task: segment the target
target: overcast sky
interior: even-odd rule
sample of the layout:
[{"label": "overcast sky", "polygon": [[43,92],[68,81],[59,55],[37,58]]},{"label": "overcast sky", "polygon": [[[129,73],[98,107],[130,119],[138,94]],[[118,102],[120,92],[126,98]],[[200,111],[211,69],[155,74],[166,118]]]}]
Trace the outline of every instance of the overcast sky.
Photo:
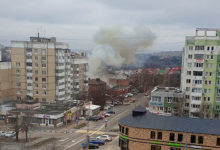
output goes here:
[{"label": "overcast sky", "polygon": [[71,49],[91,49],[94,47],[93,36],[100,27],[105,27],[118,26],[127,28],[131,28],[139,26],[145,26],[149,28],[157,35],[157,39],[154,45],[151,49],[152,51],[181,50],[184,45],[184,39],[186,35],[195,35],[195,28],[200,27],[208,27],[219,28],[220,22],[219,15],[220,17],[220,0],[0,0],[0,44],[9,45],[10,40],[28,40],[29,36],[35,36],[39,30],[41,36],[51,37],[54,36],[60,41],[68,42]]}]

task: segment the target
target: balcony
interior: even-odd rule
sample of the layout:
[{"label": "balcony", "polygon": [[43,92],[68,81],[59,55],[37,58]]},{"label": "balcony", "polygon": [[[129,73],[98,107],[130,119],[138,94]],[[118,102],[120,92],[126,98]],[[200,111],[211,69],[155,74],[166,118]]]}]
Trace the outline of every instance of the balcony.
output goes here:
[{"label": "balcony", "polygon": [[65,76],[65,72],[61,72],[63,73],[56,73],[56,77],[57,76],[61,77],[59,76]]},{"label": "balcony", "polygon": [[62,66],[56,66],[56,69],[59,70],[65,70],[65,66],[64,65]]},{"label": "balcony", "polygon": [[27,57],[28,56],[32,56],[32,52],[26,52]]},{"label": "balcony", "polygon": [[26,62],[31,63],[33,62],[32,59],[26,59]]}]

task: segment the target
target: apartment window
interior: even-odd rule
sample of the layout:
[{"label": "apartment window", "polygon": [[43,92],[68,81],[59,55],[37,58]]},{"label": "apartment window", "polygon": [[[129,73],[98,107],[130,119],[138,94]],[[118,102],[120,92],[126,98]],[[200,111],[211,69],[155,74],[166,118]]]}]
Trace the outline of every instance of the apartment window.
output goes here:
[{"label": "apartment window", "polygon": [[18,69],[16,69],[16,74],[20,74],[20,70]]},{"label": "apartment window", "polygon": [[157,134],[157,138],[161,140],[162,140],[162,132],[158,132]]},{"label": "apartment window", "polygon": [[200,101],[201,99],[201,97],[197,96],[192,96],[192,100],[196,100]]},{"label": "apartment window", "polygon": [[188,55],[188,59],[192,59],[192,55]]},{"label": "apartment window", "polygon": [[207,68],[208,68],[209,64],[207,62],[206,67]]},{"label": "apartment window", "polygon": [[32,86],[32,83],[27,83],[27,86]]},{"label": "apartment window", "polygon": [[209,66],[209,68],[212,68],[212,63],[210,63]]},{"label": "apartment window", "polygon": [[17,100],[21,100],[21,97],[19,96],[17,96]]},{"label": "apartment window", "polygon": [[183,139],[183,134],[178,134],[178,142],[181,142]]},{"label": "apartment window", "polygon": [[186,87],[186,91],[190,91],[190,87]]},{"label": "apartment window", "polygon": [[204,89],[204,93],[207,93],[207,89]]},{"label": "apartment window", "polygon": [[168,103],[172,103],[172,99],[174,98],[171,97],[167,97],[167,101]]},{"label": "apartment window", "polygon": [[38,56],[35,56],[35,61],[38,60]]},{"label": "apartment window", "polygon": [[37,54],[38,54],[38,49],[34,49],[34,53]]},{"label": "apartment window", "polygon": [[26,66],[32,66],[32,63],[26,63]]},{"label": "apartment window", "polygon": [[198,136],[198,144],[203,144],[203,136]]},{"label": "apartment window", "polygon": [[22,85],[20,83],[16,83],[16,86],[19,87]]},{"label": "apartment window", "polygon": [[214,46],[213,47],[212,45],[211,50],[214,50]]},{"label": "apartment window", "polygon": [[42,78],[42,82],[46,82],[46,78]]},{"label": "apartment window", "polygon": [[35,77],[35,81],[38,81],[38,77]]},{"label": "apartment window", "polygon": [[193,71],[193,76],[202,76],[203,72],[201,71]]},{"label": "apartment window", "polygon": [[42,98],[42,102],[46,102],[46,98]]},{"label": "apartment window", "polygon": [[209,72],[209,75],[212,76],[212,72]]},{"label": "apartment window", "polygon": [[206,58],[209,59],[209,55],[206,55]]},{"label": "apartment window", "polygon": [[191,75],[191,71],[187,71],[187,75]]},{"label": "apartment window", "polygon": [[32,73],[32,70],[27,70],[27,73]]},{"label": "apartment window", "polygon": [[171,147],[170,150],[181,150],[181,148],[173,147]]},{"label": "apartment window", "polygon": [[216,110],[219,110],[220,109],[220,105],[216,105]]},{"label": "apartment window", "polygon": [[194,63],[194,67],[201,68],[203,67],[203,63]]},{"label": "apartment window", "polygon": [[220,94],[220,89],[217,89],[217,94]]},{"label": "apartment window", "polygon": [[195,46],[195,50],[204,50],[204,46]]},{"label": "apartment window", "polygon": [[44,49],[41,50],[42,55],[45,55],[46,54],[46,50]]},{"label": "apartment window", "polygon": [[35,63],[35,67],[38,67],[38,65],[39,64]]},{"label": "apartment window", "polygon": [[203,100],[206,101],[206,97],[204,97]]},{"label": "apartment window", "polygon": [[46,71],[42,71],[42,75],[46,75]]},{"label": "apartment window", "polygon": [[189,95],[185,95],[185,98],[188,99],[191,97]]},{"label": "apartment window", "polygon": [[126,128],[126,133],[124,134],[128,135],[129,130],[130,129]]},{"label": "apartment window", "polygon": [[175,134],[174,133],[170,133],[169,141],[170,139],[170,141],[174,141],[175,139]]},{"label": "apartment window", "polygon": [[211,81],[209,81],[209,84],[211,84]]},{"label": "apartment window", "polygon": [[46,57],[44,56],[42,56],[41,60],[44,61],[46,61]]},{"label": "apartment window", "polygon": [[220,146],[220,137],[218,138],[217,139],[216,145],[219,146]]},{"label": "apartment window", "polygon": [[211,55],[211,59],[213,59],[213,55]]},{"label": "apartment window", "polygon": [[38,84],[36,82],[35,84],[35,88],[38,88]]},{"label": "apartment window", "polygon": [[189,50],[193,50],[193,46],[189,46]]},{"label": "apartment window", "polygon": [[35,91],[35,94],[38,95],[38,91]]},{"label": "apartment window", "polygon": [[186,83],[190,83],[192,81],[190,79],[186,79]]},{"label": "apartment window", "polygon": [[42,64],[42,67],[45,68],[46,66],[46,64]]},{"label": "apartment window", "polygon": [[208,76],[208,72],[207,73],[206,71],[205,76]]},{"label": "apartment window", "polygon": [[42,88],[45,89],[46,89],[46,85],[44,84],[42,84]]},{"label": "apartment window", "polygon": [[39,74],[38,73],[38,70],[35,70],[35,75]]},{"label": "apartment window", "polygon": [[203,59],[204,58],[204,54],[194,54],[194,59]]},{"label": "apartment window", "polygon": [[192,92],[195,93],[201,93],[202,92],[202,88],[192,88]]},{"label": "apartment window", "polygon": [[218,64],[218,68],[220,68],[220,64]]},{"label": "apartment window", "polygon": [[205,80],[205,84],[207,85],[207,80]]},{"label": "apartment window", "polygon": [[211,91],[209,88],[207,93],[210,93]]},{"label": "apartment window", "polygon": [[151,139],[155,139],[155,131],[151,131],[151,134],[150,135]]},{"label": "apartment window", "polygon": [[191,135],[191,143],[196,143],[196,136],[195,135]]},{"label": "apartment window", "polygon": [[216,97],[216,102],[220,102],[220,97]]},{"label": "apartment window", "polygon": [[122,133],[124,133],[124,127],[122,127]]},{"label": "apartment window", "polygon": [[20,81],[20,77],[16,77],[16,81]]},{"label": "apartment window", "polygon": [[187,63],[188,68],[189,67],[192,67],[192,63]]},{"label": "apartment window", "polygon": [[208,50],[211,48],[208,46],[207,49]]},{"label": "apartment window", "polygon": [[202,84],[202,80],[194,80],[194,84]]},{"label": "apartment window", "polygon": [[43,90],[42,95],[46,95],[46,91],[44,91]]},{"label": "apartment window", "polygon": [[20,67],[20,62],[16,62],[16,67]]}]

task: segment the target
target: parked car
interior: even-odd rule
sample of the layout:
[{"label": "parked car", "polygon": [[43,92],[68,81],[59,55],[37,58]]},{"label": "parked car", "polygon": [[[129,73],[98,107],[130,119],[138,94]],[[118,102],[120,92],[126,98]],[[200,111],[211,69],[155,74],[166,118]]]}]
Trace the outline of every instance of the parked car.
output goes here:
[{"label": "parked car", "polygon": [[10,131],[6,132],[4,136],[7,137],[14,137],[15,136],[15,132],[13,131]]},{"label": "parked car", "polygon": [[5,136],[5,132],[4,131],[0,131],[0,136]]},{"label": "parked car", "polygon": [[100,119],[98,120],[101,120],[105,118],[105,116],[101,115],[96,116]]},{"label": "parked car", "polygon": [[128,96],[131,97],[134,95],[131,93],[127,93]]},{"label": "parked car", "polygon": [[108,110],[110,107],[109,106],[105,106],[104,109],[104,110]]},{"label": "parked car", "polygon": [[79,117],[79,120],[84,120],[86,118],[84,117]]},{"label": "parked car", "polygon": [[91,144],[96,144],[100,146],[105,144],[105,142],[101,140],[94,139],[90,139],[89,142]]},{"label": "parked car", "polygon": [[[99,148],[99,145],[97,144],[93,144],[89,143],[89,147],[88,145],[89,149],[95,149]],[[83,149],[87,148],[87,144],[86,143],[83,147]]]},{"label": "parked car", "polygon": [[115,111],[111,110],[110,110],[105,113],[109,114],[115,114]]},{"label": "parked car", "polygon": [[111,137],[108,135],[102,135],[100,136],[99,136],[95,139],[106,141],[104,142],[111,141],[112,141],[112,137]]},{"label": "parked car", "polygon": [[106,117],[110,117],[110,114],[106,113],[103,113],[103,116]]},{"label": "parked car", "polygon": [[98,121],[99,119],[99,118],[95,116],[90,116],[92,117],[88,117],[87,120],[90,121]]}]

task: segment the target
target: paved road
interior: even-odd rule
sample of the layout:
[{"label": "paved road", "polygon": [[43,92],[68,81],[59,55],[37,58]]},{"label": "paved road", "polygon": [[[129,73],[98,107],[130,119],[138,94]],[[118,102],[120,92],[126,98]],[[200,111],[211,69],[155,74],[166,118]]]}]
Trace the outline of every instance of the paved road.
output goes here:
[{"label": "paved road", "polygon": [[[90,135],[92,137],[96,137],[100,134],[102,134],[106,132],[110,132],[113,128],[114,129],[118,127],[118,122],[120,119],[121,118],[129,114],[133,108],[134,108],[139,105],[144,105],[146,102],[146,97],[144,97],[144,94],[139,94],[135,96],[134,97],[138,100],[134,103],[129,105],[125,105],[115,106],[114,108],[114,112],[115,110],[116,114],[111,116],[111,117],[106,119],[108,119],[108,127],[106,128],[105,129],[104,124],[105,120],[102,120],[95,122],[90,121],[89,123]],[[87,127],[85,127],[79,130],[71,130],[74,132],[62,136],[61,139],[57,140],[56,143],[59,148],[65,150],[78,150],[82,149],[81,143],[85,142],[86,140],[86,135]],[[111,142],[102,147],[109,147],[108,146],[112,147],[113,145],[117,146],[118,142],[114,142],[114,143]],[[114,139],[117,139],[117,136],[113,136]],[[100,147],[101,150],[103,148],[101,147]]]}]

